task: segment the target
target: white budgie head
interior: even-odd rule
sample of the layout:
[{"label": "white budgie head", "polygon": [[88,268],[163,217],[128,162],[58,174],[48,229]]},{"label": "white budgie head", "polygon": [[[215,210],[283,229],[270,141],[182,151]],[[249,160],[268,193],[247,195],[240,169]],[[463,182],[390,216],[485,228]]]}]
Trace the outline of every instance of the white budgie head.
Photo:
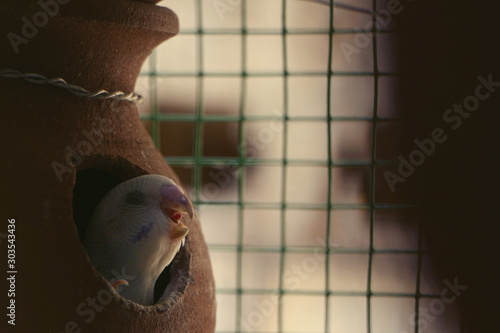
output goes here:
[{"label": "white budgie head", "polygon": [[147,175],[134,178],[120,184],[111,190],[101,201],[94,212],[84,238],[84,245],[94,266],[103,276],[109,280],[113,278],[113,272],[120,272],[125,271],[130,278],[125,282],[129,285],[121,291],[122,296],[143,304],[153,304],[154,284],[165,267],[169,265],[184,242],[189,229],[184,224],[181,220],[185,214],[193,218],[193,207],[183,190],[170,179],[159,175]]}]

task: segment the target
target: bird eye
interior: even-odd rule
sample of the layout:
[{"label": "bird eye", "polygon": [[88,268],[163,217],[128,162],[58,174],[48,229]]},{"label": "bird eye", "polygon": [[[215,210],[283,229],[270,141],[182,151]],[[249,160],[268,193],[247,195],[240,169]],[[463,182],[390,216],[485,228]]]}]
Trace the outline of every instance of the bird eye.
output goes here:
[{"label": "bird eye", "polygon": [[137,206],[142,205],[146,202],[146,196],[144,193],[137,191],[133,191],[129,193],[128,193],[125,198],[125,203],[129,205]]}]

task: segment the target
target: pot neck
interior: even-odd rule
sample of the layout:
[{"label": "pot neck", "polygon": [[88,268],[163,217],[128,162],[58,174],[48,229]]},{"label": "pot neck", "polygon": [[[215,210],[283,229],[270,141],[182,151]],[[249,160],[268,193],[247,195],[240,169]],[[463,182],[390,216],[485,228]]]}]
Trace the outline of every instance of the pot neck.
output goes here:
[{"label": "pot neck", "polygon": [[177,16],[169,9],[156,6],[150,1],[144,2],[129,0],[44,0],[38,1],[16,0],[5,0],[0,6],[3,18],[0,24],[0,33],[8,38],[2,38],[0,45],[0,69],[9,68],[22,72],[37,73],[50,78],[61,77],[69,83],[81,86],[90,91],[101,89],[129,92],[133,90],[135,82],[143,62],[156,46],[176,34],[179,26]]}]

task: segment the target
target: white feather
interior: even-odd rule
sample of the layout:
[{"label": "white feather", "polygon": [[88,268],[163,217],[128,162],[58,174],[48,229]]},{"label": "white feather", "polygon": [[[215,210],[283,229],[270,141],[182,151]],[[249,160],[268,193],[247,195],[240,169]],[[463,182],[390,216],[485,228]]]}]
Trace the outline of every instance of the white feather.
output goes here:
[{"label": "white feather", "polygon": [[[127,281],[130,285],[122,289],[121,295],[141,304],[153,304],[154,285],[158,277],[165,267],[170,263],[185,241],[185,237],[175,242],[170,242],[169,231],[169,223],[173,223],[164,214],[160,208],[161,198],[160,189],[163,185],[174,184],[169,178],[157,175],[148,175],[135,178],[120,184],[110,191],[101,201],[97,207],[89,223],[83,242],[93,266],[108,280],[114,277],[113,272],[120,272],[125,271],[128,276],[133,276]],[[144,202],[139,205],[132,205],[127,203],[127,195],[133,192],[145,193]]]}]

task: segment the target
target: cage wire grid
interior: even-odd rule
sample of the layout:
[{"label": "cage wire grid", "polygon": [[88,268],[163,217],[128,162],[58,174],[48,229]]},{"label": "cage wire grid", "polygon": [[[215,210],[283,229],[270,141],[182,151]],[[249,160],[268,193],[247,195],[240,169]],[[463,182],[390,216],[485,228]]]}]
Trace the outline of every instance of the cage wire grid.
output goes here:
[{"label": "cage wire grid", "polygon": [[[384,185],[376,182],[378,169],[396,162],[377,158],[377,137],[378,127],[381,122],[399,122],[399,117],[379,116],[379,78],[386,76],[394,76],[398,73],[380,71],[378,64],[378,36],[391,30],[377,31],[377,26],[373,23],[371,42],[373,65],[373,71],[334,71],[332,66],[334,53],[333,41],[335,34],[356,34],[359,30],[334,28],[334,18],[335,6],[324,6],[330,12],[330,28],[326,30],[298,29],[287,29],[287,6],[290,0],[274,0],[282,3],[281,32],[247,28],[246,13],[247,1],[242,0],[238,8],[241,12],[241,29],[204,29],[202,0],[194,0],[194,6],[197,29],[181,29],[179,38],[184,35],[195,36],[198,54],[196,59],[197,72],[187,73],[160,71],[157,66],[158,52],[154,51],[140,75],[149,81],[149,113],[140,115],[144,122],[149,122],[152,139],[159,149],[162,134],[160,125],[164,122],[189,122],[194,124],[194,138],[193,156],[184,157],[174,156],[165,156],[165,160],[173,167],[188,167],[193,169],[191,194],[194,205],[199,208],[209,206],[232,206],[237,208],[237,243],[233,245],[208,244],[210,253],[228,252],[236,255],[236,280],[234,288],[216,287],[216,296],[235,295],[235,319],[234,330],[216,330],[220,333],[249,331],[243,313],[243,296],[248,295],[276,295],[277,299],[275,332],[287,332],[285,325],[288,319],[284,311],[284,296],[314,296],[323,298],[323,320],[321,332],[334,332],[330,315],[332,297],[361,297],[365,299],[366,326],[365,331],[369,333],[373,332],[373,300],[378,297],[399,298],[410,298],[414,300],[414,317],[418,319],[422,298],[432,299],[440,296],[436,293],[426,293],[421,291],[422,258],[425,253],[421,233],[417,225],[417,239],[418,245],[416,249],[375,249],[374,242],[375,212],[393,210],[402,211],[415,209],[409,205],[376,203],[376,186]],[[318,251],[318,246],[291,246],[286,243],[287,211],[296,209],[326,212],[326,221],[324,235],[325,246],[320,249],[325,258],[323,265],[325,273],[323,291],[313,290],[289,290],[284,282],[285,277],[287,254],[294,253],[310,255]],[[246,137],[244,123],[277,120],[275,115],[247,115],[246,105],[247,93],[247,78],[257,76],[278,76],[283,78],[283,113],[278,120],[282,126],[282,158],[248,157],[245,143]],[[332,79],[337,76],[373,76],[373,108],[371,116],[334,116],[332,112]],[[373,262],[375,254],[407,254],[416,256],[415,292],[382,292],[372,290]],[[298,35],[328,35],[328,68],[321,72],[299,72],[288,69],[287,36]],[[298,76],[321,76],[326,78],[327,101],[323,116],[293,116],[289,114],[289,78]],[[319,166],[327,168],[328,191],[326,203],[315,203],[287,202],[287,187],[288,167],[293,166]],[[368,122],[371,127],[370,159],[366,161],[336,160],[332,154],[332,144],[333,124],[348,122]],[[295,159],[289,159],[288,134],[291,122],[313,122],[326,123],[327,149],[327,161]],[[365,210],[369,217],[369,244],[367,249],[335,247],[331,242],[332,212],[341,210]],[[241,72],[215,73],[205,71],[203,61],[205,45],[202,37],[208,35],[241,35]],[[162,77],[177,78],[196,78],[195,114],[160,113],[159,108],[157,79]],[[243,231],[245,223],[244,212],[253,209],[275,209],[280,211],[280,246],[253,246],[244,244]],[[205,114],[203,100],[206,77],[241,77],[238,114]],[[280,35],[283,67],[282,73],[255,73],[247,70],[248,35]],[[330,256],[338,254],[368,254],[366,270],[366,291],[339,291],[330,282],[331,267]],[[246,168],[256,166],[277,166],[281,168],[280,203],[260,203],[245,200],[244,192]],[[271,253],[279,255],[279,283],[276,289],[263,289],[247,288],[242,284],[243,256],[247,253]],[[335,190],[332,183],[332,173],[335,168],[361,168],[369,168],[369,197],[367,203],[332,203],[332,194]],[[202,197],[202,173],[203,167],[231,166],[237,168],[237,201],[211,201]],[[203,142],[205,126],[211,122],[236,122],[238,126],[238,157],[203,156]],[[419,325],[413,325],[412,332],[419,333]],[[378,8],[376,0],[372,0],[370,8]],[[218,307],[217,312],[229,310]],[[410,333],[401,329],[398,333]],[[203,228],[203,214],[200,221]],[[258,327],[251,330],[260,331]]]}]

